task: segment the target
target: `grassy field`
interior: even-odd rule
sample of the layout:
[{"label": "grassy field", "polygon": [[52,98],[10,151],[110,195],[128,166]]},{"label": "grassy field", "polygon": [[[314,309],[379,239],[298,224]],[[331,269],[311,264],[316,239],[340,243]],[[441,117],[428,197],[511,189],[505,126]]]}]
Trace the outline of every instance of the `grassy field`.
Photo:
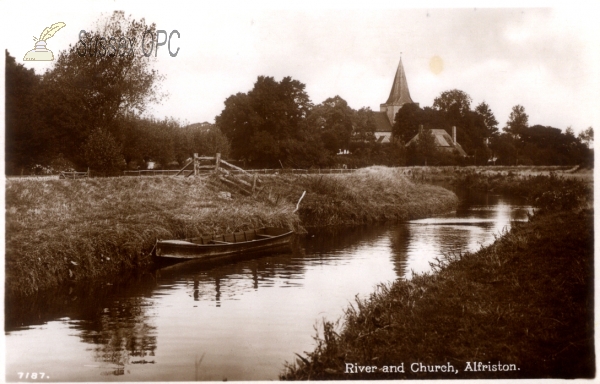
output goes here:
[{"label": "grassy field", "polygon": [[581,181],[587,184],[593,184],[593,169],[582,168],[578,166],[472,166],[463,167],[447,166],[440,167],[430,166],[405,167],[403,173],[415,181],[429,182],[436,181],[447,181],[465,177],[468,175],[474,175],[492,178],[529,178],[539,176],[549,176],[553,175],[564,179],[571,179]]},{"label": "grassy field", "polygon": [[[589,208],[590,190],[579,184],[580,195],[575,198],[567,192],[572,180],[536,176],[530,190],[538,190],[543,186],[552,198],[535,200],[539,210],[527,223],[513,223],[513,228],[492,245],[475,253],[449,256],[435,264],[433,273],[415,276],[411,281],[399,280],[390,285],[382,285],[366,300],[358,300],[346,310],[345,317],[336,323],[326,321],[316,338],[316,348],[285,368],[280,378],[288,380],[397,379],[408,378],[431,379],[556,378],[590,378],[595,376],[594,335],[594,233],[593,210]],[[436,372],[421,372],[421,364],[426,367],[439,367]],[[371,366],[370,372],[360,371],[360,367]],[[484,371],[477,368],[479,363],[490,368]],[[394,366],[397,372],[386,372]]]},{"label": "grassy field", "polygon": [[[230,189],[211,176],[194,178],[151,177],[139,178],[132,177],[61,180],[11,179],[6,181],[6,289],[8,295],[25,295],[60,284],[98,279],[147,266],[151,260],[148,256],[156,238],[183,238],[213,233],[225,233],[264,226],[283,227],[302,231],[302,226],[311,226],[366,223],[380,220],[416,218],[452,210],[456,207],[457,199],[453,193],[439,187],[415,184],[397,170],[379,167],[344,175],[284,175],[264,177],[264,189],[255,196],[244,196]],[[298,212],[294,212],[301,191],[307,191]]]}]

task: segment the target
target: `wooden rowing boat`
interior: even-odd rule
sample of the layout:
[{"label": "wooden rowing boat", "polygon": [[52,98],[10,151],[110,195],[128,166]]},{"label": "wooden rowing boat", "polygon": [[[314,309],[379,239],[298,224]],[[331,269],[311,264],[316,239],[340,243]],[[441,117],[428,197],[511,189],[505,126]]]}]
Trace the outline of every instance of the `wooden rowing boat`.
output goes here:
[{"label": "wooden rowing boat", "polygon": [[170,261],[199,260],[197,259],[210,260],[223,256],[227,256],[247,254],[272,252],[290,247],[290,242],[293,232],[286,229],[278,228],[262,228],[251,230],[219,235],[210,235],[181,240],[157,240],[154,251],[154,255],[158,260]]}]

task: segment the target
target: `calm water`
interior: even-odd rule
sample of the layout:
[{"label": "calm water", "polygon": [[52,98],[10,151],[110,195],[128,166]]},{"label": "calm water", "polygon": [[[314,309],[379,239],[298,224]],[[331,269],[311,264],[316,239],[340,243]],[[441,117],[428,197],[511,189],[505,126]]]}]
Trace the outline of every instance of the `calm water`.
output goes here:
[{"label": "calm water", "polygon": [[277,379],[286,361],[295,360],[294,352],[313,350],[314,327],[324,318],[337,320],[356,295],[366,296],[379,284],[428,270],[430,261],[444,254],[477,250],[510,226],[511,220],[526,220],[529,207],[499,196],[486,195],[468,198],[455,213],[406,223],[348,229],[336,232],[320,230],[299,239],[292,253],[234,262],[227,265],[181,265],[131,278],[130,281],[99,286],[66,287],[59,292],[49,292],[30,302],[6,303],[6,381],[18,381],[18,372],[38,372],[38,379],[28,381],[160,381]]}]

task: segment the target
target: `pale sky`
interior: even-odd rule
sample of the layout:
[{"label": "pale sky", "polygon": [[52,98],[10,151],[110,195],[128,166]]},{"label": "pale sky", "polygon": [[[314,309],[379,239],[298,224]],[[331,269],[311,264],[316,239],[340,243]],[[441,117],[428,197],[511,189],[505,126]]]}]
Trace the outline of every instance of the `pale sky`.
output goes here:
[{"label": "pale sky", "polygon": [[[47,62],[23,62],[24,53],[34,48],[33,36],[38,36],[44,28],[61,20],[67,25],[48,41],[48,48],[56,53],[77,41],[80,29],[91,29],[102,12],[109,14],[116,9],[157,24],[157,29],[178,30],[181,37],[172,41],[172,49],[180,48],[178,56],[171,58],[166,49],[160,49],[154,65],[166,77],[161,86],[170,96],[160,105],[151,106],[150,113],[159,118],[169,116],[191,123],[212,121],[223,109],[226,97],[239,92],[249,92],[259,75],[273,76],[277,81],[288,75],[306,85],[306,91],[315,105],[334,95],[342,96],[353,108],[369,107],[377,112],[388,96],[401,52],[411,97],[423,107],[432,105],[434,98],[445,90],[458,89],[470,95],[474,106],[485,100],[491,107],[501,128],[505,125],[512,107],[517,104],[524,105],[530,125],[539,124],[565,129],[571,125],[576,133],[590,126],[600,128],[600,34],[598,9],[576,7],[514,8],[477,8],[445,9],[436,7],[405,9],[395,7],[388,3],[377,3],[376,7],[351,3],[312,2],[308,5],[283,7],[277,3],[261,3],[252,7],[241,3],[187,6],[177,2],[137,3],[118,1],[83,3],[85,7],[74,2],[0,3],[4,17],[1,43],[17,60],[40,73],[52,65]],[[430,63],[435,56],[443,62],[442,71],[432,71]]]}]

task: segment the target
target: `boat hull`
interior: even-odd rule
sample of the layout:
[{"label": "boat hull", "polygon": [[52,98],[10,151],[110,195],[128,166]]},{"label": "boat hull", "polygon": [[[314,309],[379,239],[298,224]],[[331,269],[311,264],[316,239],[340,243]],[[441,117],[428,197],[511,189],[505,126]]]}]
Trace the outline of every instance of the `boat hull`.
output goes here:
[{"label": "boat hull", "polygon": [[273,252],[289,249],[293,232],[277,228],[262,228],[257,230],[241,232],[233,234],[216,236],[210,236],[192,239],[180,240],[157,240],[154,255],[159,260],[171,261],[200,260],[211,260],[225,256],[247,255],[250,254]]}]

